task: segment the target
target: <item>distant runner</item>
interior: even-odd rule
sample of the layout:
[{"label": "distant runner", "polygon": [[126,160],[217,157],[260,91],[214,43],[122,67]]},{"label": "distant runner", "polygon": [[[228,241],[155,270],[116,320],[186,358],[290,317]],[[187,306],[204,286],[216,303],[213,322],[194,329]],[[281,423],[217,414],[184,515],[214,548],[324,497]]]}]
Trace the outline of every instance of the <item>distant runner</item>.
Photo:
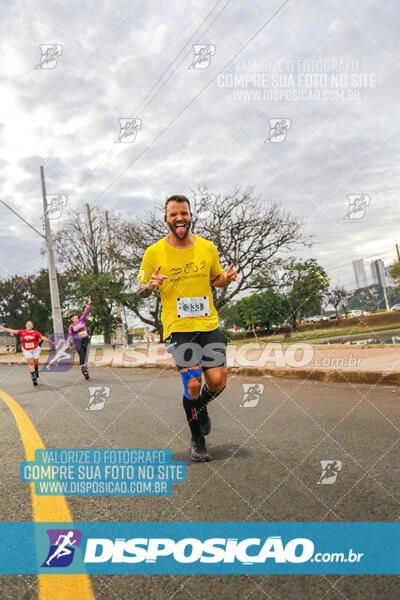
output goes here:
[{"label": "distant runner", "polygon": [[[179,370],[184,390],[183,405],[191,433],[191,460],[198,462],[213,460],[207,450],[204,436],[210,432],[211,424],[206,405],[224,390],[227,378],[226,359],[226,336],[219,327],[218,315],[214,305],[210,284],[217,287],[225,287],[234,281],[240,282],[232,263],[226,271],[220,265],[218,251],[213,243],[190,232],[191,220],[190,202],[186,197],[174,195],[165,202],[165,220],[170,230],[167,236],[146,249],[137,278],[139,282],[138,297],[147,298],[158,287],[160,293],[162,306],[161,318],[163,327],[163,338],[167,351],[171,353]],[[206,383],[202,386],[202,370]]]},{"label": "distant runner", "polygon": [[41,334],[33,328],[33,321],[26,321],[26,328],[22,330],[16,330],[0,326],[0,329],[12,334],[21,336],[22,340],[22,349],[24,356],[27,360],[28,367],[31,374],[34,387],[38,385],[39,371],[38,365],[41,349],[38,343],[38,339],[40,339],[54,345],[54,343],[46,337]]},{"label": "distant runner", "polygon": [[72,313],[70,316],[71,323],[69,327],[67,342],[65,347],[66,351],[70,346],[77,350],[79,357],[82,372],[86,380],[89,376],[87,364],[89,339],[88,331],[86,325],[86,319],[90,309],[91,302],[91,298],[89,295],[87,306],[79,319],[77,313]]}]

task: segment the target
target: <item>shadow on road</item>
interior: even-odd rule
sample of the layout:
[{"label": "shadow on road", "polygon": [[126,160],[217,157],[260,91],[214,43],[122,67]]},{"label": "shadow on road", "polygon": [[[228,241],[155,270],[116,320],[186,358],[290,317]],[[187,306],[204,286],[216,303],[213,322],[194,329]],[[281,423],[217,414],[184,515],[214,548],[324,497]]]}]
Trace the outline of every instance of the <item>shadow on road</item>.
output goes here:
[{"label": "shadow on road", "polygon": [[[243,447],[238,444],[230,444],[214,445],[208,442],[207,443],[207,447],[214,460],[224,460],[231,457],[235,458],[248,458],[251,454],[248,449]],[[176,461],[185,461],[190,464],[192,464],[190,458],[190,450],[186,450],[182,452],[173,452],[173,459]]]}]

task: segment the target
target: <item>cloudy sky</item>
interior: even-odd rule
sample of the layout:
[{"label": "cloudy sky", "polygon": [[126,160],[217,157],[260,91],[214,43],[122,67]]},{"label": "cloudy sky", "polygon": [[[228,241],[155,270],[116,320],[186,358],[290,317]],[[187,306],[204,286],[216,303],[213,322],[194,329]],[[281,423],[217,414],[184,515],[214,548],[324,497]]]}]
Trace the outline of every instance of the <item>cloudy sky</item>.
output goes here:
[{"label": "cloudy sky", "polygon": [[[400,243],[398,189],[399,138],[398,126],[400,46],[398,3],[394,0],[260,0],[178,1],[118,0],[95,2],[23,0],[10,3],[2,2],[0,17],[1,46],[0,137],[1,198],[42,232],[39,166],[45,166],[48,194],[67,194],[69,212],[89,202],[131,215],[138,214],[172,193],[187,193],[201,184],[216,194],[228,192],[235,186],[253,186],[265,200],[272,199],[305,221],[307,231],[317,234],[317,245],[299,255],[316,257],[334,281],[354,287],[352,259],[364,258],[369,260],[382,257],[387,265],[394,261],[396,241]],[[41,238],[0,204],[0,276],[33,272],[45,263]],[[344,218],[349,204],[347,195],[360,195],[367,204],[363,218]],[[119,119],[141,119],[137,133],[122,139],[130,143],[116,143],[120,133]],[[45,44],[55,46],[56,59],[44,62]],[[202,62],[192,49],[193,44],[207,45]],[[269,119],[279,119],[283,132],[277,132],[272,120],[272,136]]]}]

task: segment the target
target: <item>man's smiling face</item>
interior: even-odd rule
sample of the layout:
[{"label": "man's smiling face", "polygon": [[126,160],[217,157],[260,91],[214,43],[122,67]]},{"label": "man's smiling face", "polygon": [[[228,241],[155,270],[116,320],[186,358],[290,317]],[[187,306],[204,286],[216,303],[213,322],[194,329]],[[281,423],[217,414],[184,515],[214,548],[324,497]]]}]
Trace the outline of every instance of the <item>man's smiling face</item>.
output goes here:
[{"label": "man's smiling face", "polygon": [[167,224],[170,230],[178,239],[183,240],[189,233],[191,222],[191,216],[187,202],[180,202],[172,201],[168,203],[166,211],[166,218]]}]

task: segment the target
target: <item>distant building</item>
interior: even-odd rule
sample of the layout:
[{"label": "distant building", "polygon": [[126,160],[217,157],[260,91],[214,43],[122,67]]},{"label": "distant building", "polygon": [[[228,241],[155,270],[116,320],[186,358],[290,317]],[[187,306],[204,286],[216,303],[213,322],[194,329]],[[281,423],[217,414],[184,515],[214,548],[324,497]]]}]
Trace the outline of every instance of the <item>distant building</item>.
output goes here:
[{"label": "distant building", "polygon": [[357,259],[359,260],[354,260],[352,261],[356,282],[356,288],[358,289],[367,287],[368,283],[367,282],[367,278],[365,268],[364,259]]},{"label": "distant building", "polygon": [[385,273],[386,277],[387,285],[391,287],[395,286],[396,284],[395,280],[392,277],[390,273],[390,272],[394,265],[393,264],[384,268]]},{"label": "distant building", "polygon": [[377,259],[370,263],[372,278],[373,283],[382,286],[387,286],[387,278],[384,263],[382,259]]}]

